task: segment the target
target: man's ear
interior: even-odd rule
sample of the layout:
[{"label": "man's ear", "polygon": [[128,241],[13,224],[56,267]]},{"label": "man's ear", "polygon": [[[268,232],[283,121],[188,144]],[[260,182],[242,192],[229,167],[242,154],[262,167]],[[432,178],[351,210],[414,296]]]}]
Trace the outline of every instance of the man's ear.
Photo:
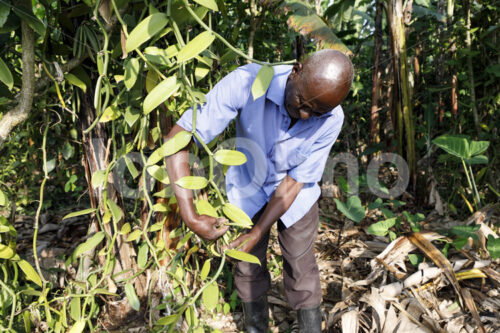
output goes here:
[{"label": "man's ear", "polygon": [[296,75],[301,73],[303,67],[302,63],[298,62],[294,64],[292,70],[291,74],[295,74]]}]

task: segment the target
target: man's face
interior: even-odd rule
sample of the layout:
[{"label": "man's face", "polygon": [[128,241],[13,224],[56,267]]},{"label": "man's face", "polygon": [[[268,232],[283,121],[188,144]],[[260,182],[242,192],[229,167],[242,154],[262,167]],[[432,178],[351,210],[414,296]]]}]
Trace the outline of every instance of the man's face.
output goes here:
[{"label": "man's face", "polygon": [[327,105],[318,100],[318,99],[322,94],[320,87],[308,87],[303,83],[306,81],[301,79],[301,66],[294,66],[294,68],[289,76],[285,90],[285,96],[284,103],[287,111],[291,118],[306,120],[312,116],[316,116],[318,117],[332,110],[337,105]]},{"label": "man's face", "polygon": [[285,107],[291,118],[306,120],[312,116],[316,116],[318,117],[332,110],[335,107],[330,107],[322,104],[315,100],[313,93],[317,89],[312,89],[312,92],[301,84],[302,83],[289,78],[285,90]]}]

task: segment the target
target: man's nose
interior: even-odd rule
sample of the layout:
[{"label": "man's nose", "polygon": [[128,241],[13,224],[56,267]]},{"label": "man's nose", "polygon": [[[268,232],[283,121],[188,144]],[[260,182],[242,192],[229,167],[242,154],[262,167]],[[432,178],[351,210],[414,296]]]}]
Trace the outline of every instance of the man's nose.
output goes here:
[{"label": "man's nose", "polygon": [[301,119],[305,120],[309,118],[311,117],[309,116],[311,116],[309,112],[302,110],[300,110],[300,115]]}]

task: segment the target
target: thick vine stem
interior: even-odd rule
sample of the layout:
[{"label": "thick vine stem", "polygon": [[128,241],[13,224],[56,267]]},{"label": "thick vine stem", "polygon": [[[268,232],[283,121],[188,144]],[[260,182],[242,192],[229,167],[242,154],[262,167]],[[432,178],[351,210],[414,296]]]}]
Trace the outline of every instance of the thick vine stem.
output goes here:
[{"label": "thick vine stem", "polygon": [[43,134],[43,138],[42,145],[43,166],[44,176],[40,188],[39,202],[35,217],[34,225],[33,246],[33,253],[35,265],[38,273],[42,281],[43,289],[45,289],[46,281],[42,273],[40,266],[36,247],[39,225],[39,219],[43,203],[44,195],[44,190],[45,184],[48,178],[47,162],[46,145],[48,131],[49,127],[48,120],[48,115],[46,118],[47,123]]},{"label": "thick vine stem", "polygon": [[191,8],[187,0],[182,0],[186,8],[192,17],[207,31],[211,33],[215,36],[230,49],[237,54],[242,57],[252,62],[262,65],[269,65],[273,66],[275,65],[292,64],[296,62],[296,60],[284,61],[285,62],[268,63],[257,60],[250,57],[239,49],[233,46],[223,37],[219,34],[214,31],[201,20]]},{"label": "thick vine stem", "polygon": [[[218,268],[218,269],[210,281],[208,282],[201,288],[198,291],[193,297],[189,299],[189,301],[182,306],[181,309],[177,315],[181,316],[187,308],[196,302],[196,301],[201,295],[206,288],[216,282],[221,273],[226,261],[226,255],[224,251],[222,254],[221,262]],[[168,332],[173,332],[174,327],[175,329],[175,324],[173,324],[170,328]]]},{"label": "thick vine stem", "polygon": [[[26,22],[22,19],[21,24],[22,37],[21,46],[23,51],[22,54],[22,85],[20,93],[17,99],[18,103],[16,107],[4,114],[0,122],[0,149],[1,149],[10,132],[18,125],[27,119],[31,110],[35,88],[35,68],[34,64],[35,54],[35,43],[34,32]],[[31,6],[31,1],[23,1],[26,7]]]}]

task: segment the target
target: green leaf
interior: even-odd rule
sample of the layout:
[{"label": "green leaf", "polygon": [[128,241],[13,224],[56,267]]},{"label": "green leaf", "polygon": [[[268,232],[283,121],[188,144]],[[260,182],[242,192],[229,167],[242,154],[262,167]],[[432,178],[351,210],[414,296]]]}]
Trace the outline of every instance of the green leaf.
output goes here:
[{"label": "green leaf", "polygon": [[39,286],[42,287],[42,282],[40,276],[30,264],[30,263],[25,260],[18,261],[18,265],[24,273],[28,279],[32,281]]},{"label": "green leaf", "polygon": [[157,47],[151,46],[153,47],[148,47],[144,50],[144,54],[147,60],[153,63],[163,66],[167,66],[170,64],[168,60],[171,56],[167,51],[166,49],[161,49]]},{"label": "green leaf", "polygon": [[453,244],[457,250],[461,250],[467,243],[468,242],[468,238],[462,237],[456,238],[458,239],[453,240]]},{"label": "green leaf", "polygon": [[336,203],[337,209],[341,212],[348,218],[354,221],[359,223],[363,219],[365,215],[365,210],[361,203],[361,201],[358,196],[351,196],[347,201],[347,203],[345,204],[337,199],[334,199]]},{"label": "green leaf", "polygon": [[197,82],[202,80],[210,71],[210,68],[207,67],[203,65],[198,65],[195,69],[195,78]]},{"label": "green leaf", "polygon": [[241,152],[235,150],[231,150],[219,149],[214,155],[214,159],[219,163],[226,165],[239,165],[244,164],[247,160],[246,156]]},{"label": "green leaf", "polygon": [[134,310],[139,311],[140,307],[140,302],[135,291],[134,287],[131,283],[127,283],[125,286],[125,293],[128,300],[131,306]]},{"label": "green leaf", "polygon": [[465,159],[470,158],[470,153],[468,140],[464,137],[449,135],[443,135],[431,141],[436,145],[444,150],[448,153],[459,158]]},{"label": "green leaf", "polygon": [[0,243],[0,259],[9,259],[13,257],[14,257],[15,253],[11,248],[5,245]]},{"label": "green leaf", "polygon": [[137,240],[141,235],[142,231],[138,229],[135,230],[129,234],[126,240],[126,242],[131,242]]},{"label": "green leaf", "polygon": [[48,159],[46,166],[46,172],[49,173],[53,170],[54,170],[54,169],[56,165],[56,159],[54,158],[49,160]]},{"label": "green leaf", "polygon": [[418,267],[418,266],[422,261],[423,263],[423,257],[421,255],[415,254],[408,254],[408,257],[413,266]]},{"label": "green leaf", "polygon": [[24,21],[35,31],[42,37],[44,37],[45,36],[46,28],[45,24],[36,17],[32,12],[28,12],[25,8],[19,8],[13,7],[13,11],[18,17]]},{"label": "green leaf", "polygon": [[242,227],[243,228],[251,228],[253,224],[250,218],[245,212],[238,207],[233,204],[229,203],[226,203],[222,208],[225,215],[238,226]]},{"label": "green leaf", "polygon": [[113,218],[115,222],[119,222],[123,217],[123,212],[121,208],[112,200],[107,200],[107,203],[108,207],[111,211]]},{"label": "green leaf", "polygon": [[94,208],[87,208],[89,209],[80,210],[82,211],[73,212],[64,216],[62,219],[63,220],[74,217],[88,214],[93,213],[97,210]]},{"label": "green leaf", "polygon": [[217,212],[213,206],[207,201],[203,199],[198,199],[196,203],[195,204],[196,209],[199,215],[206,215],[211,216],[217,218],[218,216]]},{"label": "green leaf", "polygon": [[153,152],[150,156],[147,161],[147,165],[153,165],[165,157],[169,156],[174,154],[188,145],[191,140],[192,134],[186,131],[181,131],[162,145],[162,146]]},{"label": "green leaf", "polygon": [[5,193],[4,192],[0,190],[0,206],[4,206],[4,207],[8,206],[9,202],[7,197]]},{"label": "green leaf", "polygon": [[464,160],[466,164],[472,165],[483,164],[487,164],[488,162],[488,157],[484,155],[478,155]]},{"label": "green leaf", "polygon": [[119,296],[115,293],[113,293],[103,288],[97,288],[93,290],[93,293],[96,294],[100,294],[112,296]]},{"label": "green leaf", "polygon": [[0,28],[3,27],[7,20],[10,12],[10,6],[0,3]]},{"label": "green leaf", "polygon": [[217,12],[219,10],[217,4],[214,0],[193,0],[197,3],[207,8]]},{"label": "green leaf", "polygon": [[170,184],[170,182],[166,169],[157,165],[152,165],[147,167],[147,170],[150,175],[157,180],[165,184]]},{"label": "green leaf", "polygon": [[374,235],[379,236],[384,236],[388,233],[389,229],[395,225],[397,218],[398,217],[394,217],[389,219],[378,222],[371,225],[367,228],[367,232]]},{"label": "green leaf", "polygon": [[177,91],[180,86],[180,84],[175,76],[171,76],[154,87],[152,91],[147,95],[144,101],[143,108],[144,113],[148,114]]},{"label": "green leaf", "polygon": [[383,207],[383,200],[381,198],[377,198],[376,200],[368,205],[368,210],[371,210]]},{"label": "green leaf", "polygon": [[128,60],[125,64],[124,83],[127,89],[128,90],[133,89],[132,88],[135,84],[139,73],[140,67],[140,63],[138,59],[136,58],[130,58],[132,59]]},{"label": "green leaf", "polygon": [[70,315],[73,320],[78,321],[80,320],[81,316],[81,309],[80,304],[81,306],[80,297],[73,297],[71,301],[70,302]]},{"label": "green leaf", "polygon": [[163,13],[156,13],[149,16],[143,20],[133,29],[128,38],[126,42],[126,51],[129,52],[133,51],[160,31],[165,27],[168,21],[167,16]]},{"label": "green leaf", "polygon": [[141,114],[139,110],[130,106],[126,108],[125,115],[124,117],[129,127],[132,127],[137,121],[140,117]]},{"label": "green leaf", "polygon": [[158,223],[153,224],[148,228],[148,232],[155,232],[161,230],[163,228],[163,224],[162,222],[158,222]]},{"label": "green leaf", "polygon": [[265,65],[261,67],[252,85],[251,90],[254,101],[259,98],[265,94],[271,82],[274,75],[274,71],[272,66]]},{"label": "green leaf", "polygon": [[487,249],[492,259],[496,259],[500,257],[500,238],[494,238],[493,234],[488,236]]},{"label": "green leaf", "polygon": [[177,243],[176,248],[176,250],[180,249],[183,246],[194,236],[194,233],[191,231],[190,231]]},{"label": "green leaf", "polygon": [[153,211],[156,212],[165,213],[169,211],[169,210],[168,206],[164,203],[155,203],[157,204],[153,205]]},{"label": "green leaf", "polygon": [[86,84],[75,75],[71,73],[69,73],[64,75],[66,80],[72,85],[75,86],[86,92],[87,87]]},{"label": "green leaf", "polygon": [[181,178],[175,182],[177,185],[186,189],[190,189],[195,190],[204,188],[208,185],[208,181],[205,177],[195,176],[186,176]]},{"label": "green leaf", "polygon": [[177,322],[179,319],[179,314],[175,314],[160,318],[158,321],[156,321],[155,325],[164,326],[170,325]]},{"label": "green leaf", "polygon": [[207,278],[210,271],[211,265],[211,259],[207,259],[209,260],[206,260],[202,268],[200,275],[201,280],[205,280]]},{"label": "green leaf", "polygon": [[219,289],[216,281],[208,286],[203,290],[202,297],[202,302],[205,307],[208,311],[211,311],[216,308],[219,298]]},{"label": "green leaf", "polygon": [[0,225],[0,233],[6,233],[10,231],[10,228],[8,226]]},{"label": "green leaf", "polygon": [[108,106],[104,111],[100,119],[99,120],[100,123],[104,123],[118,119],[121,115],[121,113],[116,105],[110,105],[112,106]]},{"label": "green leaf", "polygon": [[105,237],[105,233],[102,231],[95,233],[92,237],[88,239],[83,243],[77,246],[77,247],[74,252],[73,257],[77,257],[95,248]]},{"label": "green leaf", "polygon": [[450,231],[453,234],[460,237],[466,238],[466,239],[470,237],[471,238],[477,241],[478,239],[478,235],[477,237],[476,231],[480,229],[480,225],[459,225],[451,228]]},{"label": "green leaf", "polygon": [[130,223],[125,223],[121,228],[119,233],[123,235],[127,235],[131,230],[131,226]]},{"label": "green leaf", "polygon": [[206,49],[211,45],[215,38],[213,34],[207,31],[204,31],[198,35],[180,50],[177,56],[177,60],[179,63],[188,61]]},{"label": "green leaf", "polygon": [[489,146],[490,142],[488,141],[472,141],[469,143],[470,155],[471,156],[473,156],[481,154],[487,150]]},{"label": "green leaf", "polygon": [[92,175],[91,180],[91,184],[93,188],[98,188],[104,185],[105,180],[106,170],[96,170]]},{"label": "green leaf", "polygon": [[[62,151],[63,157],[65,160],[69,160],[70,158],[74,156],[75,150],[73,146],[68,142],[66,142],[66,143],[64,146]],[[76,177],[78,176],[75,175],[71,175]],[[74,178],[76,179],[78,178]]]},{"label": "green leaf", "polygon": [[12,89],[14,84],[13,77],[11,72],[8,67],[2,59],[0,57],[0,81],[1,81],[10,89]]},{"label": "green leaf", "polygon": [[242,251],[234,250],[226,250],[225,253],[227,255],[238,260],[256,264],[261,265],[259,259],[255,256],[251,254]]},{"label": "green leaf", "polygon": [[[223,312],[226,316],[230,311],[230,305],[229,303],[225,303],[223,307]],[[214,333],[213,331],[212,333]]]},{"label": "green leaf", "polygon": [[144,243],[139,247],[137,261],[138,266],[140,269],[144,269],[145,268],[147,264],[149,251],[149,247],[147,243]]},{"label": "green leaf", "polygon": [[131,162],[130,158],[126,155],[123,156],[124,159],[128,170],[134,179],[138,177],[139,176],[139,172],[132,161]]},{"label": "green leaf", "polygon": [[81,319],[73,325],[70,330],[69,333],[82,333],[85,328],[86,323],[85,319]]}]

